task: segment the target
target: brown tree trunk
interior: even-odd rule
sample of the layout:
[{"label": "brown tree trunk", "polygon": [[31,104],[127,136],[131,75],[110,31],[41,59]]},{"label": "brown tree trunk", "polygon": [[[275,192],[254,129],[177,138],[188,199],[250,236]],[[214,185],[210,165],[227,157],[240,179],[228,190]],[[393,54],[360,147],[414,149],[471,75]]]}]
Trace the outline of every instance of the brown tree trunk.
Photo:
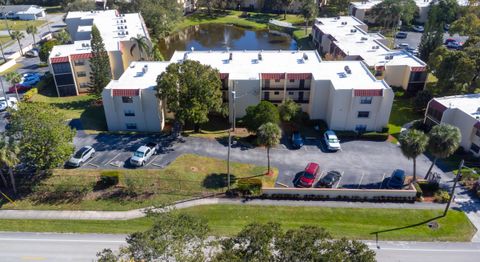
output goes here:
[{"label": "brown tree trunk", "polygon": [[433,167],[436,163],[438,158],[436,157],[435,157],[425,176],[424,179],[428,179],[431,171],[433,168]]},{"label": "brown tree trunk", "polygon": [[10,167],[9,166],[8,171],[10,178],[12,186],[14,193],[15,194],[17,194],[17,192],[15,180],[12,168]]},{"label": "brown tree trunk", "polygon": [[416,182],[417,178],[416,180],[416,158],[413,158],[413,178],[412,182]]},{"label": "brown tree trunk", "polygon": [[0,170],[0,177],[6,188],[8,187],[7,181],[4,176],[2,172]]},{"label": "brown tree trunk", "polygon": [[267,147],[267,160],[268,176],[270,173],[270,147]]}]

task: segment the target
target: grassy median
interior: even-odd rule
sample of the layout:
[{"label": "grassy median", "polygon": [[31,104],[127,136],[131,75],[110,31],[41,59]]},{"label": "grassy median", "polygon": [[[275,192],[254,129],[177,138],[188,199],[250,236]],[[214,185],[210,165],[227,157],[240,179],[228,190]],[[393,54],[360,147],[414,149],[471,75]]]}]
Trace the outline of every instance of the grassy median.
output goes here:
[{"label": "grassy median", "polygon": [[[281,223],[284,229],[296,228],[302,225],[314,225],[326,228],[336,238],[345,237],[355,239],[371,240],[375,239],[375,232],[378,232],[379,240],[432,241],[470,241],[475,229],[463,212],[451,210],[446,217],[440,217],[442,210],[387,209],[341,208],[260,206],[215,205],[184,209],[179,211],[208,219],[212,235],[225,236],[235,234],[245,225],[252,222],[267,222],[271,221]],[[0,231],[51,232],[100,233],[130,233],[147,229],[153,222],[148,218],[142,218],[132,220],[120,221],[50,220],[0,220]],[[427,226],[428,221],[438,222],[438,228],[432,229]]]}]

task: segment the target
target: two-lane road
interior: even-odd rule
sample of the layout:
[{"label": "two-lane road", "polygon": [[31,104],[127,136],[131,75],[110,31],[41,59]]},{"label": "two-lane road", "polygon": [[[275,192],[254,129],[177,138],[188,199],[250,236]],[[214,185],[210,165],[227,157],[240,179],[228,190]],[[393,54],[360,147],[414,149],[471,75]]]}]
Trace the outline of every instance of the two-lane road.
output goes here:
[{"label": "two-lane road", "polygon": [[[30,261],[94,261],[96,257],[96,253],[105,248],[110,248],[117,251],[119,246],[125,243],[125,235],[89,234],[65,234],[43,233],[8,233],[4,232],[0,234],[0,261],[5,262]],[[451,261],[460,262],[478,261],[480,254],[480,243],[427,242],[379,242],[380,249],[377,248],[376,243],[370,241],[366,244],[376,252],[378,261],[391,261],[426,262],[430,261],[435,262]]]}]

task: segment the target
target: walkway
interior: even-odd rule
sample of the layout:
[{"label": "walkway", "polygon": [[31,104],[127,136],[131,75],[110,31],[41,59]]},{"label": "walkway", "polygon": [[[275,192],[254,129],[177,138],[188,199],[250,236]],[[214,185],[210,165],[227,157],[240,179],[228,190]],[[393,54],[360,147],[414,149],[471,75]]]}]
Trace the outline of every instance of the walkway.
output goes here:
[{"label": "walkway", "polygon": [[[178,202],[171,206],[166,207],[164,210],[168,210],[173,208],[178,209],[182,209],[195,206],[221,204],[238,205],[258,205],[281,206],[298,206],[321,207],[359,208],[375,208],[398,209],[443,209],[444,205],[429,203],[417,203],[413,204],[405,203],[381,203],[330,201],[307,201],[285,200],[255,200],[245,201],[238,199],[210,198],[204,198],[187,201]],[[55,219],[78,220],[126,220],[144,217],[147,208],[124,211],[69,211],[25,210],[0,210],[0,219]]]}]

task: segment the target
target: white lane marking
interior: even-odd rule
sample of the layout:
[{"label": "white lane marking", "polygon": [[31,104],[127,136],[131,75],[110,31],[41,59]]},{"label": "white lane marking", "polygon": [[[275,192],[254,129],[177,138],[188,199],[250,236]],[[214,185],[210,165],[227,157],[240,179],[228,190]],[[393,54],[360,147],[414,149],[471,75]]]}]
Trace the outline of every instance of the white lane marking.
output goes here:
[{"label": "white lane marking", "polygon": [[30,239],[12,238],[0,238],[0,241],[29,241],[33,242],[37,241],[46,242],[75,242],[94,243],[125,243],[125,241],[115,240],[90,240],[70,239]]},{"label": "white lane marking", "polygon": [[386,173],[383,173],[383,175],[380,185],[379,189],[381,189],[383,186],[384,181]]},{"label": "white lane marking", "polygon": [[317,181],[315,182],[315,179],[313,184],[312,187],[314,187],[321,186],[318,184],[321,178],[325,175],[326,175],[325,171],[323,171],[320,173],[320,177],[319,175],[317,180],[316,178]]},{"label": "white lane marking", "polygon": [[111,164],[112,161],[120,155],[122,154],[120,153],[117,154],[117,155],[110,160],[107,164],[107,165]]},{"label": "white lane marking", "polygon": [[358,190],[362,184],[363,179],[365,174],[366,173],[362,172],[362,175],[357,188]]},{"label": "white lane marking", "polygon": [[[85,161],[84,165],[89,165],[90,163],[91,162],[97,157],[99,156],[95,156],[91,158],[86,162]],[[98,168],[98,165],[91,164],[94,166],[97,166]]]},{"label": "white lane marking", "polygon": [[336,185],[335,188],[339,188],[337,187],[339,186],[344,174],[344,171],[342,171],[341,174],[340,179],[338,180]]},{"label": "white lane marking", "polygon": [[153,163],[160,155],[156,155],[153,159],[152,157],[152,160],[148,162],[145,166],[147,166]]}]

